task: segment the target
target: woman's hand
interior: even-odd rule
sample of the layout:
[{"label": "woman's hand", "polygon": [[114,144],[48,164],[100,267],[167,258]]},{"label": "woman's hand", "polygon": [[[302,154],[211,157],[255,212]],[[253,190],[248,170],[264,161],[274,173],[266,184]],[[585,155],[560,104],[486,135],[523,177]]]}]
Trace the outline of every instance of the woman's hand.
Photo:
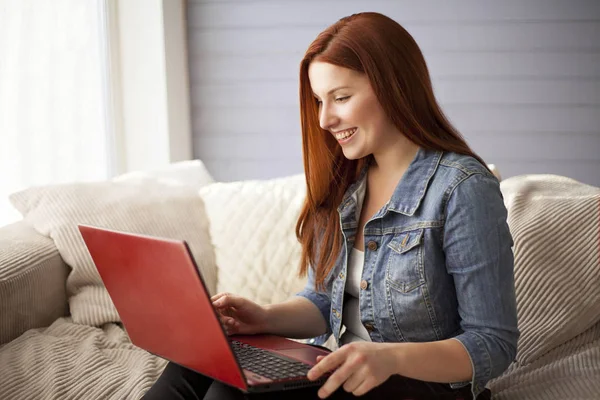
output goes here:
[{"label": "woman's hand", "polygon": [[266,329],[267,318],[267,311],[264,307],[244,298],[233,295],[229,293],[219,293],[211,298],[214,307],[217,311],[222,324],[228,335],[241,334],[251,334],[264,333]]},{"label": "woman's hand", "polygon": [[387,380],[391,375],[396,373],[397,360],[394,354],[385,343],[355,342],[343,346],[337,350],[326,356],[317,358],[318,363],[309,371],[308,376],[309,380],[316,380],[326,372],[335,370],[320,389],[318,393],[320,398],[325,398],[332,394],[342,385],[344,390],[357,396],[361,396]]}]

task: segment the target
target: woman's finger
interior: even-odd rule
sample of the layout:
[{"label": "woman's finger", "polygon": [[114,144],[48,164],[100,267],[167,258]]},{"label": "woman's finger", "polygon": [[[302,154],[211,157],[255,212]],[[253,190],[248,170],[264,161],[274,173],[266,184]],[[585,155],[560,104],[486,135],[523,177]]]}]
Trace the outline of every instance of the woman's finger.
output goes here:
[{"label": "woman's finger", "polygon": [[344,382],[343,387],[344,391],[348,392],[349,393],[353,393],[361,384],[365,379],[365,375],[360,372],[362,371],[356,371]]},{"label": "woman's finger", "polygon": [[221,293],[219,293],[211,297],[211,302],[215,302],[216,301],[222,297],[230,294],[231,293],[223,292]]},{"label": "woman's finger", "polygon": [[219,319],[221,323],[221,325],[225,326],[226,324],[227,326],[227,319],[230,317],[224,316],[220,316]]},{"label": "woman's finger", "polygon": [[349,353],[346,351],[340,349],[330,354],[322,361],[318,365],[322,365],[327,372],[337,368],[329,377],[325,383],[318,392],[319,397],[324,398],[329,396],[341,387],[356,371],[360,369],[361,364],[354,362],[348,357]]},{"label": "woman's finger", "polygon": [[336,370],[327,380],[323,386],[319,389],[318,394],[320,398],[325,398],[335,392],[339,387],[343,385],[348,378],[354,373],[354,368],[346,363],[344,363],[341,367]]},{"label": "woman's finger", "polygon": [[324,357],[308,372],[308,378],[311,380],[315,380],[322,376],[325,373],[334,369],[340,365],[344,362],[346,358],[346,354],[345,349],[340,348]]},{"label": "woman's finger", "polygon": [[234,319],[230,318],[226,318],[223,323],[222,325],[227,335],[231,335],[235,334],[238,330],[239,328],[239,324]]},{"label": "woman's finger", "polygon": [[232,307],[239,308],[243,306],[245,300],[241,297],[235,296],[228,293],[220,297],[215,301],[213,303],[214,306],[219,308],[228,307]]},{"label": "woman's finger", "polygon": [[365,394],[375,387],[377,385],[373,383],[371,379],[368,378],[362,381],[362,383],[351,393],[355,396],[361,396]]},{"label": "woman's finger", "polygon": [[226,317],[233,317],[235,316],[235,312],[230,308],[217,308],[217,312]]},{"label": "woman's finger", "polygon": [[221,309],[215,308],[215,310],[219,318],[226,317],[230,317],[232,316],[230,311],[227,309]]},{"label": "woman's finger", "polygon": [[220,320],[223,326],[234,326],[236,322],[235,319],[227,316],[223,316]]}]

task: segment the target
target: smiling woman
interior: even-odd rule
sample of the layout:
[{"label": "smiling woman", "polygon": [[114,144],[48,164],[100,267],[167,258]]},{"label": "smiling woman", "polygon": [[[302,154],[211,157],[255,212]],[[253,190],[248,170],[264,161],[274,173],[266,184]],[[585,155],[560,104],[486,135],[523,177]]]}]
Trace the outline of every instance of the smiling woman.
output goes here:
[{"label": "smiling woman", "polygon": [[[491,399],[486,383],[504,372],[515,357],[518,335],[514,285],[512,241],[498,180],[444,116],[434,96],[425,60],[412,36],[392,19],[378,13],[363,13],[346,16],[325,30],[311,43],[300,65],[300,106],[304,164],[307,193],[295,230],[302,247],[300,275],[308,275],[307,285],[296,297],[283,303],[262,306],[232,294],[217,294],[212,301],[230,335],[266,333],[297,338],[315,337],[311,342],[320,345],[331,335],[340,347],[328,355],[318,357],[306,377],[314,384],[324,380],[323,386],[263,396],[259,398],[314,399],[318,398],[349,399],[360,397],[370,399]],[[243,394],[235,392],[203,376],[171,363],[145,398],[158,399],[174,395],[181,399],[243,398]]]},{"label": "smiling woman", "polygon": [[[317,231],[312,229],[315,206],[323,204],[339,204],[349,183],[355,180],[375,146],[383,149],[396,142],[410,142],[425,149],[443,150],[471,156],[486,165],[468,146],[458,131],[450,124],[436,101],[425,60],[416,42],[402,26],[389,18],[377,13],[362,13],[344,18],[321,33],[309,47],[300,65],[300,105],[303,139],[303,154],[309,194],[309,200],[300,219],[307,228],[301,238],[307,250]],[[357,139],[352,146],[341,146],[327,131],[352,128],[351,124],[358,120],[368,124],[362,127],[364,134],[361,139],[365,148],[360,148]],[[336,235],[326,234],[324,248],[333,248],[333,252],[323,252],[319,260],[309,257],[310,261],[325,267],[317,272],[317,283],[321,284],[333,263],[340,243],[334,243]],[[337,219],[335,207],[329,207],[327,217],[320,220],[328,225],[319,227],[332,234]],[[410,162],[413,157],[394,153],[391,158]],[[402,143],[395,147],[402,153]],[[328,95],[322,100],[318,95]],[[303,262],[304,271],[308,264]],[[338,183],[331,187],[331,181]]]}]

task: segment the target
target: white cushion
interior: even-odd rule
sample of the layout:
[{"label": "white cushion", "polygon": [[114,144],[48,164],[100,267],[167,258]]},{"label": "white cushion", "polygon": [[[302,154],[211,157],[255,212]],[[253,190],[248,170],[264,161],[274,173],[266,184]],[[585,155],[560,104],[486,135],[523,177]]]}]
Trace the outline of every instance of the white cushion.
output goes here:
[{"label": "white cushion", "polygon": [[217,292],[231,292],[248,298],[262,304],[267,304],[283,301],[302,289],[306,280],[298,278],[301,247],[295,236],[295,227],[305,195],[305,183],[303,174],[290,177],[260,181],[248,181],[225,183],[215,183],[200,189],[210,222],[210,231],[214,246],[219,277],[218,276]]},{"label": "white cushion", "polygon": [[77,224],[86,224],[135,233],[186,240],[205,278],[209,290],[214,293],[216,285],[216,275],[213,250],[210,241],[204,205],[196,190],[183,186],[166,185],[146,179],[142,182],[104,182],[57,185],[31,188],[11,195],[11,202],[24,215],[25,221],[31,225],[40,233],[53,239],[63,259],[72,269],[68,277],[66,285],[71,315],[75,323],[99,326],[105,323],[120,320],[77,228]]}]

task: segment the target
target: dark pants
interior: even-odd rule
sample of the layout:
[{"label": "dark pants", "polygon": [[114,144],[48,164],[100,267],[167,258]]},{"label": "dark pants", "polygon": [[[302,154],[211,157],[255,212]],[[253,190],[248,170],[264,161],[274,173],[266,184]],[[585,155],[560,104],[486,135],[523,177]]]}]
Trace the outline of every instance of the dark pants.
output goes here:
[{"label": "dark pants", "polygon": [[[182,400],[240,400],[245,399],[272,400],[276,399],[301,400],[319,399],[317,395],[318,387],[307,388],[278,392],[254,394],[245,394],[236,389],[173,363],[168,363],[162,374],[154,385],[145,395],[142,399],[149,400],[167,400],[171,399]],[[364,396],[356,397],[340,388],[328,398],[332,400],[365,399],[429,400],[430,399],[467,400],[472,398],[470,385],[459,389],[452,389],[446,384],[425,382],[394,375],[381,385],[373,389]],[[491,400],[491,392],[487,390],[478,396],[477,400]]]}]

